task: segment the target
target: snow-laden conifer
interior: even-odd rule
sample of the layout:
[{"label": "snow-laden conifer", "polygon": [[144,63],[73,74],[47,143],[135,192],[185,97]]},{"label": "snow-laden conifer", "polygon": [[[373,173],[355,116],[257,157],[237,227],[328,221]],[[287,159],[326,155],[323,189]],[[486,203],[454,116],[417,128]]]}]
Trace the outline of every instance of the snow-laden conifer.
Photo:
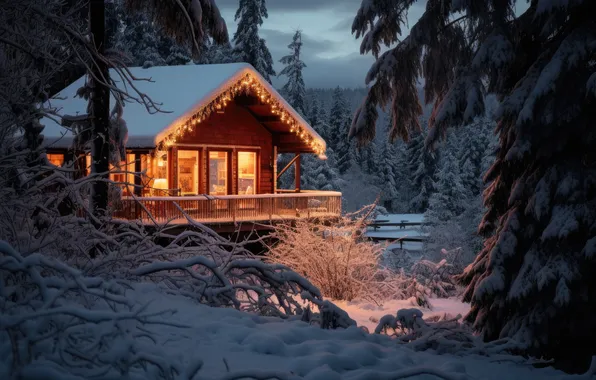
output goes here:
[{"label": "snow-laden conifer", "polygon": [[[485,178],[490,184],[485,193],[486,212],[479,229],[487,236],[482,250],[460,279],[468,287],[464,298],[473,304],[467,318],[487,341],[510,336],[525,342],[530,353],[555,358],[569,369],[580,370],[595,352],[596,331],[586,310],[596,309],[596,282],[592,274],[596,269],[596,136],[593,129],[596,116],[595,70],[596,44],[596,2],[589,0],[561,1],[533,0],[522,14],[515,15],[516,1],[459,1],[429,0],[420,19],[411,26],[409,36],[401,36],[407,13],[414,1],[395,1],[391,7],[383,0],[364,1],[353,22],[353,30],[362,40],[361,53],[372,52],[376,59],[365,80],[371,87],[353,122],[350,134],[363,143],[374,138],[377,105],[388,105],[394,118],[393,133],[406,139],[419,127],[418,120],[421,111],[416,86],[423,75],[425,101],[434,104],[427,143],[432,146],[452,127],[469,123],[485,111],[484,93],[495,93],[501,102],[495,117],[498,123],[499,144],[494,163]],[[381,54],[381,44],[394,46]]]},{"label": "snow-laden conifer", "polygon": [[239,61],[251,64],[267,81],[271,83],[271,77],[276,75],[274,70],[272,57],[266,45],[266,41],[260,37],[258,32],[259,28],[263,23],[263,19],[268,17],[268,14],[265,0],[240,0],[238,9],[235,14],[235,21],[238,21],[238,26],[233,38],[234,49],[233,52]]},{"label": "snow-laden conifer", "polygon": [[302,115],[306,115],[305,108],[305,103],[306,91],[302,71],[306,66],[300,57],[302,46],[302,35],[300,30],[297,30],[294,35],[292,41],[288,46],[290,50],[290,54],[281,58],[280,61],[285,66],[278,75],[281,76],[287,76],[288,80],[282,89],[284,95],[292,107]]}]

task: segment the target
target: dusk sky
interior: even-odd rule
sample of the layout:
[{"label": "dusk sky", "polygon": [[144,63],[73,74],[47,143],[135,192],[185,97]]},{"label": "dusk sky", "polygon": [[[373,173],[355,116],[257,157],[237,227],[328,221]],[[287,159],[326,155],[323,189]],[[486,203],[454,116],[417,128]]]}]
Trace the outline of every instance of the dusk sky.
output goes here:
[{"label": "dusk sky", "polygon": [[[356,40],[351,33],[351,25],[362,0],[266,0],[269,16],[264,22],[260,30],[261,37],[265,38],[274,60],[276,72],[280,69],[279,59],[289,53],[288,46],[296,29],[300,28],[303,32],[303,60],[307,66],[304,72],[306,87],[334,87],[338,85],[345,87],[363,87],[365,75],[374,61],[371,55],[361,56],[359,50],[361,39]],[[216,0],[218,5],[227,23],[231,39],[236,29],[234,15],[238,6],[238,0]],[[426,1],[420,0],[409,11],[409,24],[416,22],[424,10]],[[285,78],[274,80],[275,86],[284,83]],[[520,1],[518,8],[528,8],[524,1]]]},{"label": "dusk sky", "polygon": [[[370,66],[374,61],[371,55],[363,56],[359,54],[360,40],[356,40],[351,33],[351,25],[362,0],[266,0],[269,16],[264,22],[260,30],[261,37],[265,39],[275,62],[275,68],[278,73],[281,66],[278,61],[281,57],[289,53],[288,46],[296,29],[300,28],[303,32],[303,44],[302,59],[308,67],[304,71],[306,87],[334,87],[338,85],[345,87],[363,87],[365,76]],[[231,39],[236,29],[234,15],[238,6],[238,0],[216,0],[227,23]],[[410,11],[410,20],[417,20],[422,13],[425,1],[421,1]],[[275,85],[284,83],[285,78],[281,77]]]}]

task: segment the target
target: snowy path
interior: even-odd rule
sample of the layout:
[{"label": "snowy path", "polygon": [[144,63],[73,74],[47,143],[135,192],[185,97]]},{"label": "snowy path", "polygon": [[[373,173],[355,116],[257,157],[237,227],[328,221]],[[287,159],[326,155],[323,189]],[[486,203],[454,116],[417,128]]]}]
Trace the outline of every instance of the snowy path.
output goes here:
[{"label": "snowy path", "polygon": [[562,373],[549,369],[539,370],[506,362],[498,363],[482,357],[459,357],[416,352],[402,346],[397,346],[389,337],[368,334],[357,328],[342,330],[325,330],[297,321],[284,321],[279,319],[254,316],[231,309],[212,308],[192,303],[186,299],[158,294],[152,285],[144,285],[137,293],[136,299],[141,303],[152,300],[152,309],[172,308],[178,310],[176,314],[164,318],[169,322],[188,324],[189,328],[177,328],[152,325],[150,329],[158,332],[161,345],[171,357],[189,362],[200,357],[205,364],[196,378],[217,379],[226,375],[228,365],[231,372],[250,370],[259,371],[279,371],[286,374],[284,378],[302,378],[312,380],[370,380],[397,379],[401,375],[423,372],[432,373],[407,378],[437,380],[437,373],[445,379],[521,380],[532,379],[559,379]]}]

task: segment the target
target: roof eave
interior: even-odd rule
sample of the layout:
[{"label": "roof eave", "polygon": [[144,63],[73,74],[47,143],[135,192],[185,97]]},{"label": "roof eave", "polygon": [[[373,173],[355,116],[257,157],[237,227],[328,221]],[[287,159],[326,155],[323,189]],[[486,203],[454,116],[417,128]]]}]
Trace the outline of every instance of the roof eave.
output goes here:
[{"label": "roof eave", "polygon": [[154,142],[156,147],[168,136],[175,132],[178,126],[186,122],[202,109],[203,107],[207,106],[225,91],[248,74],[254,77],[265,90],[279,102],[284,106],[286,112],[298,123],[300,127],[306,130],[323,148],[323,153],[318,156],[323,157],[327,147],[325,140],[312,128],[292,106],[288,104],[286,100],[251,66],[247,66],[238,71],[227,80],[209,94],[204,97],[191,108],[171,123],[155,136]]}]

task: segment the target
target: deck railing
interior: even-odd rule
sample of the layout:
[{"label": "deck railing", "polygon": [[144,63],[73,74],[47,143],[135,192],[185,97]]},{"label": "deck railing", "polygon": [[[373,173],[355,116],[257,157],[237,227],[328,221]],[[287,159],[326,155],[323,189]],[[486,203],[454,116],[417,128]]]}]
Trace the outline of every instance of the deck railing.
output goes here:
[{"label": "deck railing", "polygon": [[310,191],[297,193],[244,195],[208,196],[203,195],[195,196],[161,197],[124,197],[114,214],[116,218],[131,220],[138,220],[148,223],[153,222],[152,218],[159,223],[186,223],[186,218],[176,205],[183,209],[186,214],[197,221],[208,224],[225,223],[245,221],[252,221],[261,222],[273,220],[288,220],[302,218],[327,217],[339,216],[341,212],[341,193],[329,191]]}]

